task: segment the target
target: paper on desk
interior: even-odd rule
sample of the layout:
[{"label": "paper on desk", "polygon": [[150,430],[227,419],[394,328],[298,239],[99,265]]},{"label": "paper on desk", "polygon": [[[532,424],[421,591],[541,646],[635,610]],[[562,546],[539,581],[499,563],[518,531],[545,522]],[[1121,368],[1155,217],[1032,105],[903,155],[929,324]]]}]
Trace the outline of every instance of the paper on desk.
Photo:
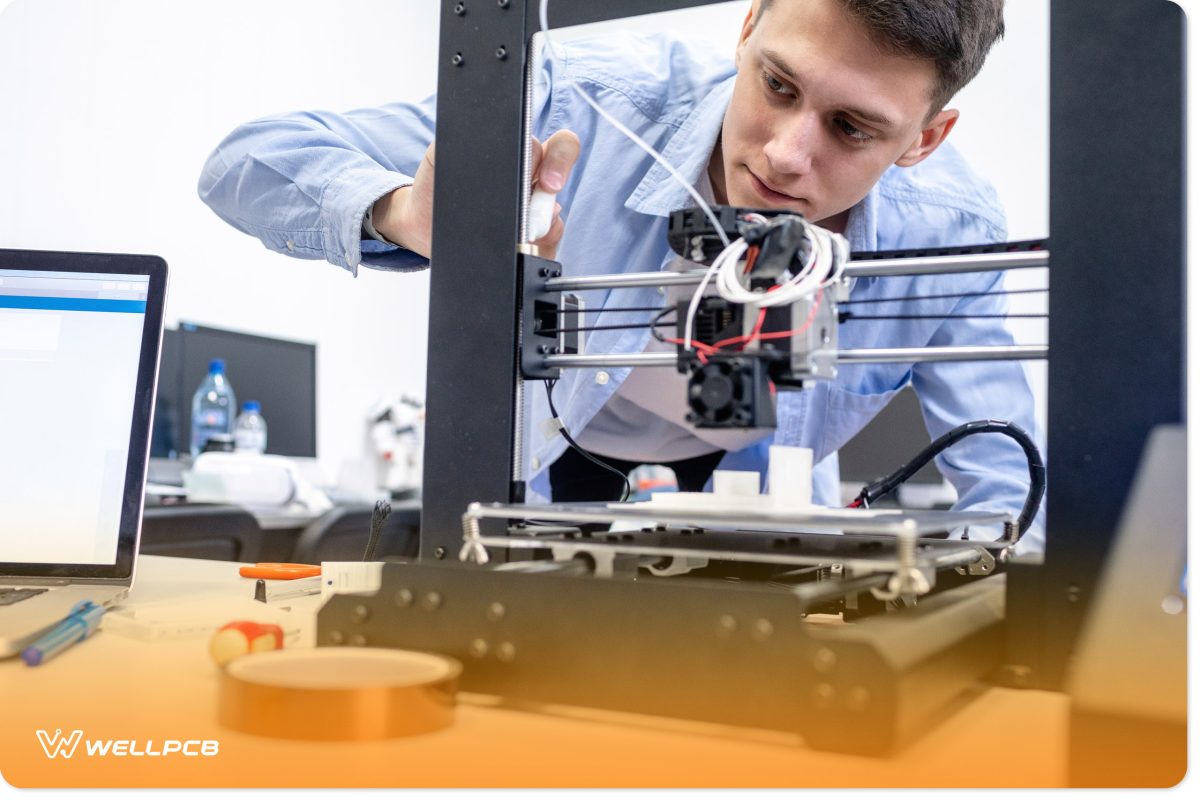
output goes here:
[{"label": "paper on desk", "polygon": [[136,605],[115,609],[105,614],[100,623],[100,628],[115,634],[148,641],[164,641],[209,635],[228,622],[240,620],[279,625],[283,629],[286,644],[294,646],[299,642],[302,632],[313,625],[316,605],[308,604],[302,609],[298,604],[294,611],[285,606],[270,606],[247,597],[210,600],[198,605],[195,601],[166,601],[145,605]]}]

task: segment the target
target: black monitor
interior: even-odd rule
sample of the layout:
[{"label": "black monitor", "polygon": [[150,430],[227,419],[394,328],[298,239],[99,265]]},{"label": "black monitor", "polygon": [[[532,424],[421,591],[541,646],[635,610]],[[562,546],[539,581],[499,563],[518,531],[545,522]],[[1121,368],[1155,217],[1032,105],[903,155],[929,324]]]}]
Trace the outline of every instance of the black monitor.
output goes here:
[{"label": "black monitor", "polygon": [[[889,474],[913,458],[930,444],[930,436],[925,426],[919,400],[910,385],[897,393],[879,414],[839,451],[841,481],[861,485],[869,483]],[[944,479],[932,460],[909,479],[908,484],[927,484],[940,485]]]},{"label": "black monitor", "polygon": [[188,452],[191,430],[190,410],[193,393],[207,374],[210,361],[215,358],[225,359],[227,377],[240,405],[249,400],[258,400],[268,427],[267,453],[287,456],[316,457],[316,345],[179,322],[178,330],[165,330],[152,452],[155,457],[169,458]]}]

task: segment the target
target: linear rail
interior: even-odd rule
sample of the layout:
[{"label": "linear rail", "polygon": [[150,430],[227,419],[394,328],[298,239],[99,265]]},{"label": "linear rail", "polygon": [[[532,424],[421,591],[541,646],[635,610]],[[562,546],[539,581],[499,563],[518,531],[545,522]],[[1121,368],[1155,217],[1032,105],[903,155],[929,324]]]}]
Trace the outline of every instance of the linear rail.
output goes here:
[{"label": "linear rail", "polygon": [[[912,257],[851,261],[846,266],[844,274],[848,277],[888,277],[904,275],[942,274],[1039,268],[1049,266],[1049,252],[1044,250],[1034,251],[989,253],[946,256]],[[549,292],[688,285],[698,285],[707,273],[706,268],[683,271],[643,272],[619,275],[601,275],[549,278],[545,283],[545,290]]]},{"label": "linear rail", "polygon": [[[839,364],[950,362],[1010,360],[1039,360],[1049,358],[1049,347],[1041,345],[1011,345],[1005,346],[889,348],[866,348],[839,351],[836,360]],[[654,353],[548,355],[544,361],[544,368],[652,367],[675,367],[679,360],[675,353]]]}]

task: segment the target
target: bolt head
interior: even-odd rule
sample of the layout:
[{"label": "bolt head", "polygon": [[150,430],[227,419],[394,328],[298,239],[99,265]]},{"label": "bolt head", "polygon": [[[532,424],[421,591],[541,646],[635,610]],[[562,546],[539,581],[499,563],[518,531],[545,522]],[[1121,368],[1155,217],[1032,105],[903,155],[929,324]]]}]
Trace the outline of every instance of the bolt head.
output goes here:
[{"label": "bolt head", "polygon": [[444,559],[446,554],[446,548],[440,546],[435,549],[434,553],[435,559]]},{"label": "bolt head", "polygon": [[835,691],[831,684],[826,683],[822,683],[813,688],[812,699],[815,707],[819,709],[827,709],[832,706],[835,698]]},{"label": "bolt head", "polygon": [[399,607],[407,607],[412,604],[414,597],[412,591],[408,589],[399,589],[394,595],[394,603]]},{"label": "bolt head", "polygon": [[496,652],[497,657],[500,661],[508,663],[515,660],[516,650],[515,646],[510,642],[503,642],[498,645]]},{"label": "bolt head", "polygon": [[501,602],[493,602],[489,604],[486,613],[487,619],[494,621],[499,621],[506,615],[506,607]]},{"label": "bolt head", "polygon": [[816,671],[822,673],[828,673],[833,671],[837,663],[837,658],[835,653],[829,648],[822,647],[816,651],[813,657],[813,666]]},{"label": "bolt head", "polygon": [[847,706],[853,711],[859,712],[866,710],[870,702],[870,693],[865,687],[859,686],[852,687],[847,695]]}]

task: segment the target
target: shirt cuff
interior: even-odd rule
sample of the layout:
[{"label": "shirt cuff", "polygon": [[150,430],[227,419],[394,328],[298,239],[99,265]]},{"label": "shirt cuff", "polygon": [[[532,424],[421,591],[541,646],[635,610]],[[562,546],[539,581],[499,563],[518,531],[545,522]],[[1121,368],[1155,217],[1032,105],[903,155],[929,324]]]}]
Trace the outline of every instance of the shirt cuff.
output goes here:
[{"label": "shirt cuff", "polygon": [[388,269],[415,269],[427,265],[427,260],[422,256],[387,243],[362,240],[362,224],[367,209],[381,197],[394,190],[413,183],[413,178],[400,173],[376,169],[351,168],[336,176],[325,188],[321,202],[321,227],[326,260],[356,275],[359,264],[369,261],[368,266],[376,266]]}]

